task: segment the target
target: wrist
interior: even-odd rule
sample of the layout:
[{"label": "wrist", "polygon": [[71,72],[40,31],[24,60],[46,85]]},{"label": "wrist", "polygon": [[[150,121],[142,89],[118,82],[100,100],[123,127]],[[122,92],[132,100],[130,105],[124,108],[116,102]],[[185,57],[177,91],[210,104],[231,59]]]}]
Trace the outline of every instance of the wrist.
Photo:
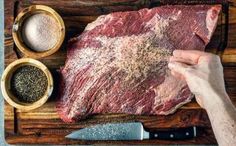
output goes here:
[{"label": "wrist", "polygon": [[[208,94],[208,97],[204,97],[205,98],[207,98],[212,100],[210,101],[205,102],[206,104],[204,106],[207,112],[210,113],[214,112],[215,113],[216,111],[220,111],[222,107],[223,108],[227,107],[227,104],[228,106],[231,102],[227,93],[225,92],[220,92],[222,93],[218,92],[218,93],[213,91],[213,92]],[[209,97],[210,95],[212,97],[210,98]]]}]

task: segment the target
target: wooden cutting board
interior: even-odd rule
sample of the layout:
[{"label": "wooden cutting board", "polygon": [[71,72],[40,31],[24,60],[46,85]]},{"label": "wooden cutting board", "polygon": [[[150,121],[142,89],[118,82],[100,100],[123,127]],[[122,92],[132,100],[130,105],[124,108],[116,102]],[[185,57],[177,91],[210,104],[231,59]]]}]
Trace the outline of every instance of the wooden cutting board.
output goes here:
[{"label": "wooden cutting board", "polygon": [[[183,106],[174,114],[167,116],[136,116],[121,114],[115,114],[93,116],[74,124],[67,124],[60,120],[55,109],[55,99],[58,89],[57,87],[58,75],[56,71],[60,66],[63,66],[66,55],[66,43],[68,39],[74,37],[82,32],[86,24],[94,20],[100,15],[116,11],[137,10],[141,8],[148,7],[151,1],[145,0],[112,0],[108,1],[104,0],[21,0],[5,0],[5,66],[17,59],[22,57],[22,55],[14,44],[11,33],[11,29],[13,24],[14,19],[19,12],[26,7],[35,4],[41,4],[50,6],[58,12],[62,17],[66,26],[66,36],[64,44],[56,54],[39,60],[46,64],[53,74],[54,80],[56,82],[53,94],[47,103],[38,109],[28,112],[22,112],[12,107],[5,102],[5,135],[6,141],[10,144],[102,144],[174,144],[217,144],[207,115],[204,109],[200,108],[195,101]],[[166,128],[165,129],[192,126],[200,126],[199,137],[189,140],[177,141],[155,140],[133,141],[81,141],[64,139],[64,136],[75,130],[98,123],[116,122],[119,121],[141,121],[146,129],[150,130]],[[227,90],[233,102],[236,106],[236,8],[230,7],[230,18],[228,46],[225,51],[220,52],[223,62]],[[208,51],[215,52],[215,48],[209,48]]]}]

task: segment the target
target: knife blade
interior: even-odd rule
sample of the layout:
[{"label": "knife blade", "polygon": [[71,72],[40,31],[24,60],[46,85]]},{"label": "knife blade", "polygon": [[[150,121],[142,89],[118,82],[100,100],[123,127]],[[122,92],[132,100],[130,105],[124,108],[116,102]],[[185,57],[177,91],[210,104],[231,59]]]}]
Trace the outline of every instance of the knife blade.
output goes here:
[{"label": "knife blade", "polygon": [[196,137],[197,134],[196,127],[181,128],[168,130],[161,130],[153,131],[149,132],[145,130],[141,122],[132,122],[128,123],[116,123],[100,124],[74,131],[65,137],[70,139],[87,140],[135,140],[154,139],[175,140],[181,140],[190,139]]}]

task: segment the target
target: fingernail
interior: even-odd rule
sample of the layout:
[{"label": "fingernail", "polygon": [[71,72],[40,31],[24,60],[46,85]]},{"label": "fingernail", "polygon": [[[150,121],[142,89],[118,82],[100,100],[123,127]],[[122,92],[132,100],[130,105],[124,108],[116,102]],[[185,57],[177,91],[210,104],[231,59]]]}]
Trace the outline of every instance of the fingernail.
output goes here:
[{"label": "fingernail", "polygon": [[169,62],[173,62],[174,58],[172,55],[169,59]]},{"label": "fingernail", "polygon": [[178,50],[174,50],[172,54],[175,55],[175,54],[177,51]]},{"label": "fingernail", "polygon": [[177,58],[182,50],[174,50],[173,52],[173,56],[177,56]]},{"label": "fingernail", "polygon": [[169,69],[173,68],[173,63],[171,62],[169,63],[168,64],[168,68],[171,68]]}]

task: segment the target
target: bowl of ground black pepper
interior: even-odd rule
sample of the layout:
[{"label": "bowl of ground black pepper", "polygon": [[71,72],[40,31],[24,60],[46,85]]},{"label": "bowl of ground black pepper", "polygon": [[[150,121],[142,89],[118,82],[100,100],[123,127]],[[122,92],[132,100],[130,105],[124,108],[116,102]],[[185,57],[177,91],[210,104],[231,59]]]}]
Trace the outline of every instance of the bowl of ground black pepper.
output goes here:
[{"label": "bowl of ground black pepper", "polygon": [[45,103],[47,101],[51,94],[53,90],[53,80],[52,76],[50,72],[46,66],[40,62],[34,59],[28,58],[24,58],[17,60],[7,66],[3,73],[1,81],[1,87],[2,93],[5,99],[9,104],[18,109],[25,110],[31,110],[39,107]]},{"label": "bowl of ground black pepper", "polygon": [[20,12],[15,19],[12,30],[12,33],[13,39],[18,49],[23,53],[25,57],[36,58],[34,59],[45,57],[51,55],[57,51],[58,51],[62,44],[64,40],[65,34],[65,28],[63,20],[59,14],[53,9],[50,7],[43,5],[32,5],[28,7],[27,7]]}]

